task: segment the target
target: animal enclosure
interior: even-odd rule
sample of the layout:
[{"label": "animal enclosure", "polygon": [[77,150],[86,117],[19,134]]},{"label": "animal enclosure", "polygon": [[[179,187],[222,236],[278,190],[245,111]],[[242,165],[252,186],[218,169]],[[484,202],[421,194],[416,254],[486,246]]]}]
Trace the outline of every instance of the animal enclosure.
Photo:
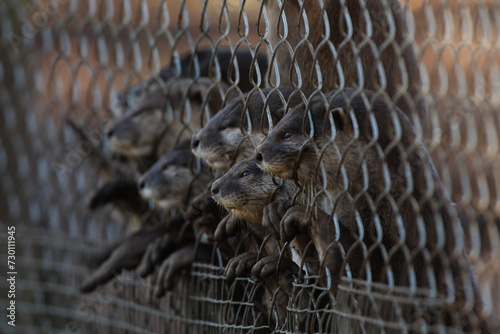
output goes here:
[{"label": "animal enclosure", "polygon": [[[15,280],[0,280],[1,333],[490,333],[500,332],[500,29],[500,3],[492,0],[256,0],[248,1],[184,0],[7,0],[0,3],[0,222],[2,274]],[[15,301],[13,313],[6,308]]]}]

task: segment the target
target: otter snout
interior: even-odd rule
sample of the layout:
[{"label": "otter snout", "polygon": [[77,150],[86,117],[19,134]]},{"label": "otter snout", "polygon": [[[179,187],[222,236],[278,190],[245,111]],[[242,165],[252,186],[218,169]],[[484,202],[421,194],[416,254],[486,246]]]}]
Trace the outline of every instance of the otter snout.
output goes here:
[{"label": "otter snout", "polygon": [[199,148],[200,143],[200,139],[199,137],[200,131],[197,131],[193,136],[191,142],[191,149],[193,152],[197,149]]},{"label": "otter snout", "polygon": [[161,172],[154,171],[150,171],[143,175],[138,181],[137,185],[139,189],[141,196],[146,199],[153,199],[161,195],[158,191],[160,187],[165,187],[168,182]]},{"label": "otter snout", "polygon": [[116,130],[115,125],[112,125],[107,129],[106,134],[109,139],[111,139],[113,137],[114,133]]},{"label": "otter snout", "polygon": [[200,150],[200,144],[201,134],[201,130],[193,134],[191,141],[191,150],[195,155],[199,156]]},{"label": "otter snout", "polygon": [[261,163],[263,160],[263,156],[261,152],[257,152],[255,155],[255,159],[257,163]]},{"label": "otter snout", "polygon": [[259,168],[263,169],[263,165],[265,160],[265,146],[264,148],[262,144],[255,149],[254,154],[254,158],[256,163],[259,167]]},{"label": "otter snout", "polygon": [[213,199],[217,201],[218,200],[216,199],[220,197],[220,183],[217,181],[216,181],[212,184],[211,189],[211,195]]}]

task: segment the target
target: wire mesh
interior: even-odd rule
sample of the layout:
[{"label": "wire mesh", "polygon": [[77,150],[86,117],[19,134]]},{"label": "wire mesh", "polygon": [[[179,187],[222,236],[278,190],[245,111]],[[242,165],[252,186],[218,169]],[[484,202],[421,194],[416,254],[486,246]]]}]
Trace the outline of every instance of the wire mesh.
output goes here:
[{"label": "wire mesh", "polygon": [[[268,333],[322,332],[326,333],[497,332],[500,313],[499,247],[500,201],[499,30],[500,6],[495,1],[431,0],[226,1],[65,0],[9,1],[0,2],[0,85],[0,204],[2,277],[15,277],[15,286],[3,278],[0,284],[0,297],[3,313],[15,301],[15,328],[5,316],[0,323],[1,333],[152,333],[165,332]],[[250,190],[238,187],[229,200],[243,199],[238,207],[219,205],[195,224],[184,224],[190,208],[207,209],[192,199],[209,189],[216,195],[212,181],[262,173],[254,164],[259,151],[267,164],[264,148],[278,150],[279,144],[267,145],[278,135],[287,142],[301,135],[296,154],[284,171],[261,175]],[[261,223],[280,209],[295,214],[293,238],[278,241]],[[166,192],[176,200],[158,201],[155,191],[136,191],[156,176],[154,170],[175,170],[178,183]],[[235,147],[211,157],[202,146],[220,139],[233,140]],[[11,267],[9,232],[15,226],[15,266]],[[188,139],[188,158],[170,148]],[[104,206],[108,189],[115,191],[116,203]],[[262,201],[275,204],[262,213]],[[224,232],[225,243],[211,240]],[[246,211],[242,208],[252,200],[258,203]],[[259,224],[237,220],[238,214]],[[224,164],[209,160],[224,157]],[[191,148],[201,159],[190,156]],[[233,214],[225,217],[223,207]]]}]

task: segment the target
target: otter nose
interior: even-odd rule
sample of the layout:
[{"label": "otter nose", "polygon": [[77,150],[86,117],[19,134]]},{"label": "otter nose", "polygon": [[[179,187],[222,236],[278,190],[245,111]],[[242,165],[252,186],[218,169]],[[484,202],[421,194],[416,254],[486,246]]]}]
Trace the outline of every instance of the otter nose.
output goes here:
[{"label": "otter nose", "polygon": [[263,159],[263,156],[261,152],[257,152],[255,155],[255,159],[257,163],[257,164],[262,163]]},{"label": "otter nose", "polygon": [[141,180],[139,183],[139,189],[142,190],[145,188],[146,184],[144,180]]},{"label": "otter nose", "polygon": [[107,131],[107,134],[108,138],[111,138],[113,135],[115,131],[115,127],[114,126],[110,127]]},{"label": "otter nose", "polygon": [[214,183],[211,188],[211,194],[212,196],[216,196],[218,195],[220,191],[220,187],[218,183]]},{"label": "otter nose", "polygon": [[199,131],[192,136],[191,143],[191,149],[194,150],[198,148],[200,143],[199,136],[198,138]]},{"label": "otter nose", "polygon": [[201,142],[197,139],[194,139],[193,137],[192,144],[192,149],[197,149],[200,143]]}]

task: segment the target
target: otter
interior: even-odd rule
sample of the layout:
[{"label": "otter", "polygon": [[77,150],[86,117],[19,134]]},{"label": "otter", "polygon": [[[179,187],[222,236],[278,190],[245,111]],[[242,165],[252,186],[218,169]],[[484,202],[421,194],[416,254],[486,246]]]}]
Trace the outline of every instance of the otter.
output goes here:
[{"label": "otter", "polygon": [[[334,294],[341,275],[349,273],[355,279],[366,279],[391,286],[416,287],[437,291],[445,306],[445,311],[434,315],[433,322],[459,326],[463,331],[488,330],[482,311],[482,301],[464,249],[463,232],[450,201],[441,184],[426,148],[418,140],[411,122],[401,110],[392,106],[383,97],[373,92],[347,89],[326,94],[327,102],[321,96],[290,110],[255,151],[255,158],[259,167],[273,175],[305,184],[312,183],[325,190],[325,197],[317,209],[294,205],[281,217],[276,218],[276,203],[264,211],[265,225],[279,225],[278,237],[286,241],[301,233],[308,234],[316,247],[321,260],[326,267],[333,268]],[[455,315],[467,305],[473,306],[473,311],[458,320]],[[455,291],[450,291],[447,284],[453,284]],[[454,293],[451,304],[448,298],[450,293]]]},{"label": "otter", "polygon": [[217,60],[220,71],[220,81],[230,86],[236,84],[243,94],[253,89],[257,85],[264,86],[264,81],[260,78],[268,71],[268,62],[266,52],[256,52],[254,56],[248,48],[239,48],[233,51],[229,48],[220,46],[214,52],[212,49],[204,48],[191,52],[183,54],[178,58],[173,58],[171,64],[162,68],[158,74],[158,79],[154,77],[149,78],[125,90],[118,93],[112,97],[111,109],[112,113],[117,119],[126,116],[131,110],[137,110],[139,105],[150,92],[163,83],[167,83],[176,79],[207,77],[214,77],[217,70],[215,60]]},{"label": "otter", "polygon": [[[295,194],[299,194],[294,202],[303,203],[306,199],[302,197],[294,183],[288,180],[283,180],[282,184],[275,183],[272,176],[259,168],[252,157],[237,163],[225,174],[212,184],[211,191],[213,198],[234,216],[247,220],[246,228],[262,245],[258,252],[247,251],[238,255],[229,261],[225,270],[225,275],[230,281],[237,277],[245,276],[251,274],[264,281],[267,293],[267,303],[269,311],[276,310],[275,322],[284,324],[286,317],[286,307],[293,293],[293,287],[292,283],[298,275],[300,266],[307,266],[307,272],[316,271],[318,267],[316,254],[307,257],[305,251],[310,240],[306,235],[298,236],[292,242],[292,254],[283,256],[279,245],[274,238],[267,238],[265,232],[262,228],[263,210],[270,202],[291,199]],[[227,230],[226,223],[222,222],[218,227],[216,233],[216,240]],[[301,301],[293,300],[296,305],[303,304],[302,297]]]},{"label": "otter", "polygon": [[267,97],[265,98],[257,91],[247,94],[242,98],[238,97],[230,101],[228,105],[219,112],[199,131],[193,137],[192,145],[193,153],[203,159],[214,169],[225,172],[236,162],[246,159],[253,155],[254,148],[262,141],[265,136],[263,129],[267,129],[270,125],[265,106],[269,107],[272,124],[276,124],[278,120],[282,118],[285,112],[285,101],[289,108],[303,102],[304,94],[289,87],[278,90],[270,89],[263,89],[261,93]]},{"label": "otter", "polygon": [[[128,115],[112,124],[107,131],[110,150],[122,154],[131,159],[137,159],[151,157],[157,158],[167,152],[177,140],[190,138],[193,130],[199,129],[199,122],[190,121],[202,118],[206,106],[210,115],[214,114],[222,107],[223,99],[217,86],[209,78],[201,78],[196,80],[190,79],[182,79],[169,82],[166,89],[159,86],[148,95]],[[225,92],[228,87],[224,85],[218,86]],[[186,108],[188,100],[190,109]]]},{"label": "otter", "polygon": [[[348,87],[355,87],[386,93],[388,101],[393,101],[412,121],[415,125],[420,124],[424,134],[429,130],[427,108],[422,91],[420,74],[417,60],[410,37],[405,19],[405,12],[398,0],[345,1],[337,0],[318,1],[274,0],[265,0],[264,4],[269,22],[269,41],[273,48],[270,58],[270,71],[268,80],[272,86],[291,85],[310,91],[318,89],[325,93]],[[286,20],[281,19],[284,13]]]},{"label": "otter", "polygon": [[213,177],[208,167],[202,162],[200,162],[198,171],[195,171],[196,158],[191,154],[191,140],[187,139],[179,143],[171,150],[157,161],[145,174],[141,176],[137,184],[142,197],[147,200],[151,200],[164,210],[179,209],[185,208],[189,204],[190,200],[194,198],[204,191],[212,181]]}]

